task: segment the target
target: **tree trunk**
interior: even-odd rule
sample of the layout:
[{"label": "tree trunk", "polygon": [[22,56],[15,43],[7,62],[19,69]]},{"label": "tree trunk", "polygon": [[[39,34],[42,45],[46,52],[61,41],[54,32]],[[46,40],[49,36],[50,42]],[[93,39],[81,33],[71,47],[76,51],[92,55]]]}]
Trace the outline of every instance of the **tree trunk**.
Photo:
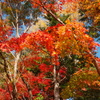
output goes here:
[{"label": "tree trunk", "polygon": [[13,97],[12,96],[13,100],[18,100],[17,97],[17,95],[16,84],[12,83],[13,87],[12,95]]},{"label": "tree trunk", "polygon": [[55,82],[54,87],[54,100],[60,100],[59,87],[59,83],[57,82]]},{"label": "tree trunk", "polygon": [[59,77],[57,73],[57,70],[55,69],[57,69],[55,65],[54,67],[54,100],[60,100],[59,87],[59,82],[58,77]]}]

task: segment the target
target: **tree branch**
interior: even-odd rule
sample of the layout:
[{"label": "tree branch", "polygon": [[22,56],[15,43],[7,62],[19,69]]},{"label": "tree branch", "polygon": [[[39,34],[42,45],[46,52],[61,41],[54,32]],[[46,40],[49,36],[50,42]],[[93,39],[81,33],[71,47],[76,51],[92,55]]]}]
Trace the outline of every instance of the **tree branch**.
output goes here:
[{"label": "tree branch", "polygon": [[99,75],[100,75],[100,66],[98,66],[98,63],[95,59],[94,55],[88,50],[89,51],[87,51],[90,56],[92,57],[93,61],[94,64],[96,68]]},{"label": "tree branch", "polygon": [[21,77],[22,81],[23,81],[27,88],[30,96],[29,100],[34,100],[31,98],[33,98],[30,86],[29,85],[25,80],[22,75]]},{"label": "tree branch", "polygon": [[45,4],[44,2],[43,4],[41,0],[40,0],[41,4],[40,4],[36,2],[32,1],[33,2],[37,4],[41,7],[47,12],[51,15],[52,15],[53,19],[54,18],[60,23],[64,25],[65,25],[53,12],[45,7],[44,3]]}]

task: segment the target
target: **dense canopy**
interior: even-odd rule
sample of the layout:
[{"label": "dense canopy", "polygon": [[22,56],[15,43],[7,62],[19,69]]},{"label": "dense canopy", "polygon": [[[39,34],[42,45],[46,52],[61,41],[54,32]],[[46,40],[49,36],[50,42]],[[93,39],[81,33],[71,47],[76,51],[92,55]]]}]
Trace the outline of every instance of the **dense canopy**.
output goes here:
[{"label": "dense canopy", "polygon": [[100,0],[42,0],[2,0],[0,3],[0,100],[61,100],[70,98],[74,98],[76,100],[89,100],[95,99],[100,100],[99,94],[100,90],[100,58],[96,57],[97,49],[100,45],[97,41],[93,41],[99,38],[100,29],[99,24],[100,26],[100,14],[99,12]]}]

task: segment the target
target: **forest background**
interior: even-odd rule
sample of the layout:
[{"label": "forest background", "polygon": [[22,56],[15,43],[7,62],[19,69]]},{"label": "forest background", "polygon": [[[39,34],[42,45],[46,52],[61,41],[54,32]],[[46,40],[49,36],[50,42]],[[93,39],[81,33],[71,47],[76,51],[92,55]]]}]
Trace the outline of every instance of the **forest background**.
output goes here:
[{"label": "forest background", "polygon": [[100,48],[100,43],[99,45],[100,37],[100,0],[1,0],[0,3],[0,100],[64,100],[69,98],[73,98],[75,100],[100,100],[100,60],[100,56],[99,52],[96,48]]}]

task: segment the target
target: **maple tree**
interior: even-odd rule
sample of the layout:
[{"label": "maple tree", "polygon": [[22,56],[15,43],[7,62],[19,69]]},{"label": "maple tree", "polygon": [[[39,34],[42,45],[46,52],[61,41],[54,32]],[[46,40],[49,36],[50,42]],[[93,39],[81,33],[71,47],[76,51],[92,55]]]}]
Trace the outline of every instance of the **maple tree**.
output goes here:
[{"label": "maple tree", "polygon": [[[100,46],[98,43],[97,43],[93,41],[95,40],[85,33],[89,30],[85,28],[83,23],[75,21],[76,20],[69,21],[71,20],[65,20],[67,21],[63,22],[52,12],[60,9],[59,6],[62,7],[65,2],[72,2],[75,0],[64,0],[66,1],[61,0],[58,2],[51,0],[50,2],[46,0],[47,1],[38,0],[32,1],[34,0],[29,0],[33,5],[34,8],[40,7],[40,10],[44,12],[48,13],[56,20],[60,23],[54,26],[51,26],[42,31],[43,30],[40,30],[36,32],[27,34],[28,33],[24,33],[21,35],[19,35],[18,28],[18,22],[14,23],[16,24],[16,37],[11,38],[1,43],[1,47],[5,47],[4,48],[0,48],[1,50],[0,55],[3,62],[3,64],[5,71],[4,83],[4,87],[0,89],[1,92],[0,97],[1,100],[28,100],[26,99],[33,100],[61,100],[62,98],[60,95],[61,89],[62,91],[62,86],[66,85],[66,84],[70,79],[71,75],[82,68],[86,67],[86,68],[90,69],[91,65],[97,69],[98,74],[100,74],[99,66],[98,62],[100,61],[93,55],[95,54],[96,46]],[[4,56],[3,53],[4,52],[8,54],[12,54],[12,58]],[[22,3],[25,0],[21,0]],[[8,59],[10,59],[10,62],[8,62]],[[5,95],[3,98],[2,94]],[[8,30],[5,34],[7,34]],[[59,3],[60,1],[61,5]]]}]

